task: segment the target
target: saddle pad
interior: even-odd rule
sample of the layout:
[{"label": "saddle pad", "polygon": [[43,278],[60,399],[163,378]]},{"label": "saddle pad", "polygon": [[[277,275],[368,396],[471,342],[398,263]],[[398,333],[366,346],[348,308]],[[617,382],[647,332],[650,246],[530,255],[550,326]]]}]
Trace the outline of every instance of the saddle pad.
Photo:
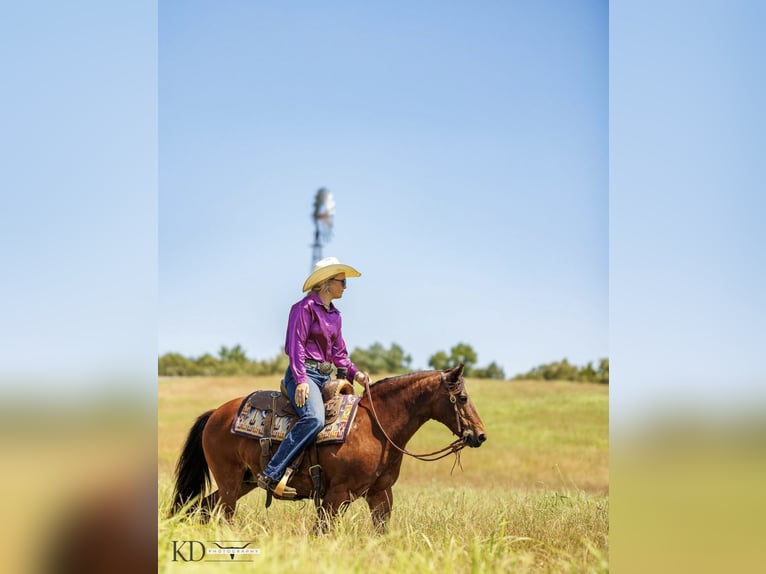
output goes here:
[{"label": "saddle pad", "polygon": [[[334,421],[324,427],[317,436],[316,443],[322,444],[344,443],[355,416],[360,396],[354,395],[339,395],[338,415]],[[253,408],[247,397],[242,401],[231,427],[232,433],[252,438],[263,438],[266,433],[264,427],[271,410]],[[274,416],[270,438],[274,441],[278,442],[283,440],[292,424],[293,420],[288,416]]]}]

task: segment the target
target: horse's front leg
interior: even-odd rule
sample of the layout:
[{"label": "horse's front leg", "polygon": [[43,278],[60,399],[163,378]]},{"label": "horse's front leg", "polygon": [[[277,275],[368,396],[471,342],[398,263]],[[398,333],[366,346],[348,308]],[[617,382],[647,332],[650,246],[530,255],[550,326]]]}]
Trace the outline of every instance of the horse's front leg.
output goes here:
[{"label": "horse's front leg", "polygon": [[393,499],[392,490],[390,487],[386,489],[375,491],[369,491],[366,496],[366,500],[369,506],[373,523],[376,529],[380,533],[385,532],[387,523],[390,516],[393,504]]},{"label": "horse's front leg", "polygon": [[333,525],[335,518],[346,509],[351,500],[347,491],[337,491],[327,490],[321,506],[317,508],[318,518],[315,528],[316,535],[327,533]]}]

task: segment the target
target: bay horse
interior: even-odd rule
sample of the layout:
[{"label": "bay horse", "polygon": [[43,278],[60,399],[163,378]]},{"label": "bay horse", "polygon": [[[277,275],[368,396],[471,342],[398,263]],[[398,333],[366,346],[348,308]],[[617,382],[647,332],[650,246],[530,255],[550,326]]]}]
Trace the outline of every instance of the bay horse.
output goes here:
[{"label": "bay horse", "polygon": [[[325,530],[336,515],[355,499],[364,498],[369,506],[374,526],[384,531],[393,506],[392,487],[398,478],[404,453],[426,460],[433,460],[460,451],[464,446],[479,447],[486,439],[483,423],[465,388],[462,363],[448,370],[416,372],[381,380],[367,387],[361,397],[354,422],[345,443],[316,445],[316,453],[323,472],[324,496],[317,504],[318,515],[317,532]],[[261,470],[260,441],[231,433],[231,424],[244,397],[239,397],[199,416],[191,428],[176,467],[176,477],[171,514],[201,506],[204,518],[217,505],[227,520],[233,515],[237,500],[258,486],[253,479]],[[419,428],[429,420],[437,420],[459,437],[451,445],[428,455],[416,455],[406,450],[406,445]],[[290,480],[290,485],[298,491],[295,500],[313,497],[315,488],[309,472],[310,458],[305,456],[301,464]],[[211,471],[219,490],[200,499],[209,488]]]}]

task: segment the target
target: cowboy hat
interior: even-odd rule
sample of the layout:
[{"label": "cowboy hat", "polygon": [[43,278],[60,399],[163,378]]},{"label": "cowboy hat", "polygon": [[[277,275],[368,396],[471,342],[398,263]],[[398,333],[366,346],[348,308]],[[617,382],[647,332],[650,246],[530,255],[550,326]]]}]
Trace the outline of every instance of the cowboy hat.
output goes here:
[{"label": "cowboy hat", "polygon": [[352,267],[348,265],[340,263],[336,257],[326,257],[315,264],[312,272],[303,284],[303,292],[308,291],[321,282],[340,273],[345,273],[347,277],[358,277],[362,274]]}]

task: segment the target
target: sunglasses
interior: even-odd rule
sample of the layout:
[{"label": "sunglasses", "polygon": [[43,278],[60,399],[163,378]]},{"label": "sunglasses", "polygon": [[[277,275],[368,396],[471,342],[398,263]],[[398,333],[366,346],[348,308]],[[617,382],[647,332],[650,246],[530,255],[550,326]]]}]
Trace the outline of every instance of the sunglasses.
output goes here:
[{"label": "sunglasses", "polygon": [[344,289],[347,285],[347,281],[346,278],[342,279],[330,278],[330,280],[339,282],[343,285]]}]

